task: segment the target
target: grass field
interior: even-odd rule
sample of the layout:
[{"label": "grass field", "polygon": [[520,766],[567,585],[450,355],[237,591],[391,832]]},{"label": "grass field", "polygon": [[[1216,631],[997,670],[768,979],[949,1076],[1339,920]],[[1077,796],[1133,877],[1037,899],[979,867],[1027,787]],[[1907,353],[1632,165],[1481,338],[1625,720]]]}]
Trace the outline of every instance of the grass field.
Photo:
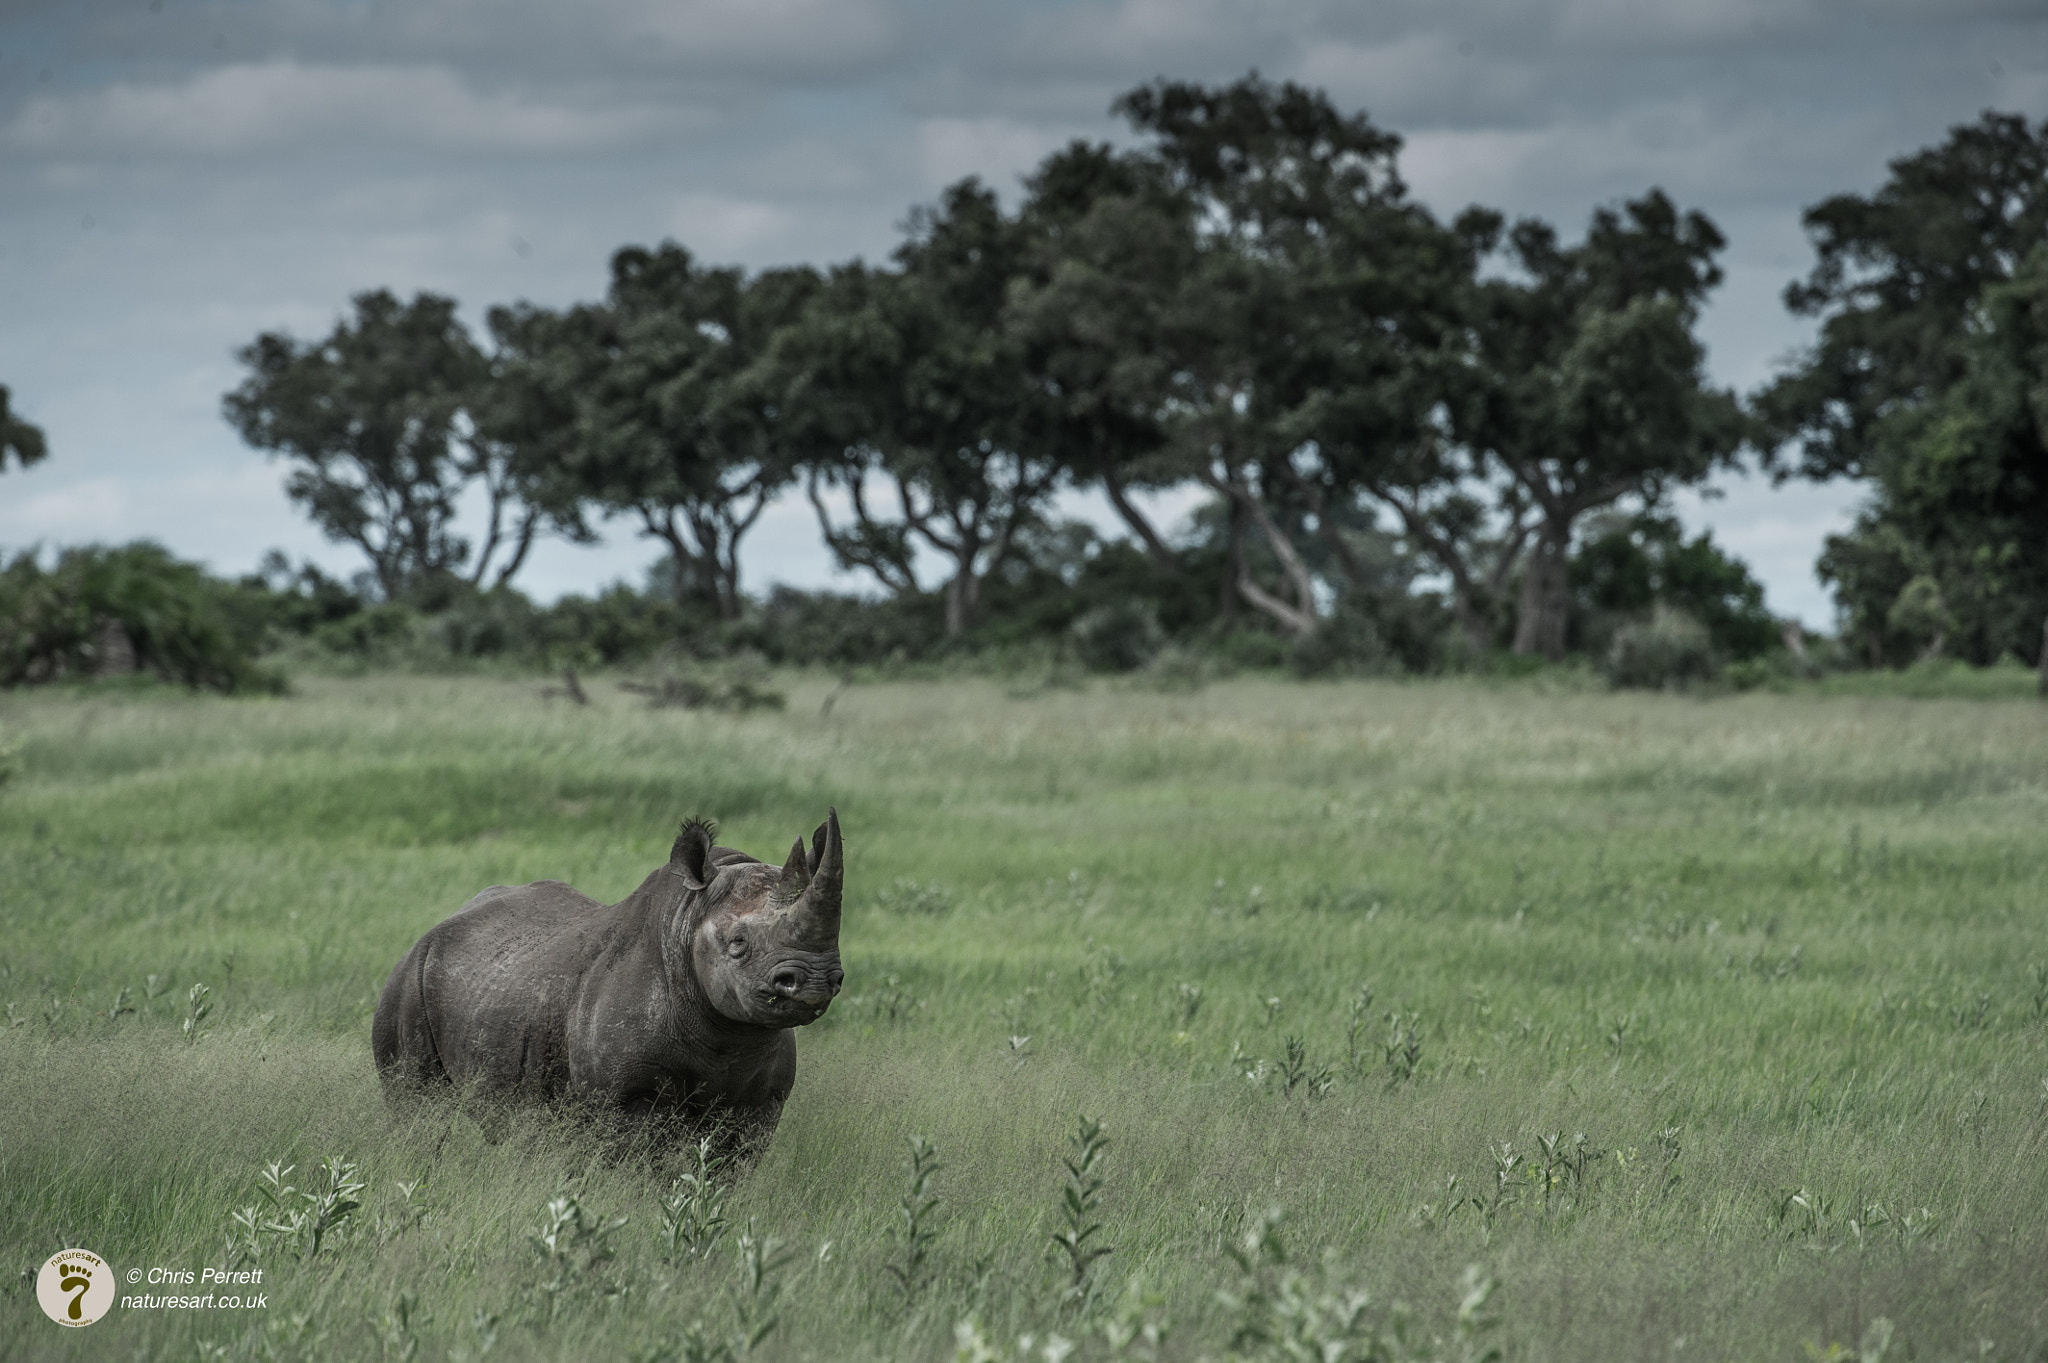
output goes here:
[{"label": "grass field", "polygon": [[[1175,696],[1098,685],[1019,698],[979,681],[857,685],[820,715],[827,680],[792,680],[788,712],[740,718],[644,709],[605,686],[587,711],[543,701],[527,680],[306,679],[290,699],[233,702],[142,690],[0,697],[17,776],[0,794],[0,1140],[1,1354],[4,1358],[712,1358],[766,1324],[757,1358],[1013,1359],[1174,1358],[1683,1360],[2048,1359],[2048,708],[2034,701],[1755,694],[1707,701],[1468,684],[1230,682]],[[683,813],[718,817],[723,841],[775,860],[834,803],[848,832],[847,993],[800,1039],[801,1075],[771,1152],[726,1200],[727,1235],[703,1256],[662,1243],[667,1176],[610,1156],[586,1129],[534,1113],[496,1142],[451,1110],[386,1111],[368,1061],[369,1016],[387,970],[419,934],[481,887],[553,876],[616,899],[661,861]],[[16,1271],[79,1244],[127,1270],[218,1266],[270,1160],[313,1187],[329,1155],[359,1168],[362,1204],[310,1254],[310,1236],[257,1235],[267,1305],[233,1312],[121,1308],[84,1331],[53,1327]],[[1103,1122],[1096,1261],[1082,1289],[1053,1245],[1077,1120]],[[937,1150],[915,1245],[902,1234],[910,1138]],[[558,1233],[552,1259],[532,1239],[562,1196],[585,1218]],[[187,1038],[195,982],[211,1009]]]}]

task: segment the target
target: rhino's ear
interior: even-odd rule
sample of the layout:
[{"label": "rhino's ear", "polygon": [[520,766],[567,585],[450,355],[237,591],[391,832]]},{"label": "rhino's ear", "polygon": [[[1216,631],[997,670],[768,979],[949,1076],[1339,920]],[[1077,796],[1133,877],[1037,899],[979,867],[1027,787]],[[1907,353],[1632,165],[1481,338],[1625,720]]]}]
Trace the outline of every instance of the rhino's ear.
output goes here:
[{"label": "rhino's ear", "polygon": [[775,891],[776,898],[788,901],[798,898],[808,886],[811,878],[806,861],[804,842],[799,838],[794,843],[788,858],[782,869]]},{"label": "rhino's ear", "polygon": [[690,889],[703,890],[712,878],[709,862],[715,835],[715,825],[703,818],[693,817],[684,822],[671,851],[670,870],[681,878]]}]

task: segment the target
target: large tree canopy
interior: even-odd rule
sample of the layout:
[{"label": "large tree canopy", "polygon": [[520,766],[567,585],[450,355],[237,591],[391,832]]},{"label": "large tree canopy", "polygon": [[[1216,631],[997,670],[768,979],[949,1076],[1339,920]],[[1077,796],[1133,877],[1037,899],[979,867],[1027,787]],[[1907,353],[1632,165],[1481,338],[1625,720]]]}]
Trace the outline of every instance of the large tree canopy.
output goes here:
[{"label": "large tree canopy", "polygon": [[1621,208],[1596,211],[1584,242],[1566,248],[1548,225],[1524,220],[1509,235],[1518,275],[1488,282],[1475,325],[1484,380],[1477,400],[1459,414],[1469,442],[1500,462],[1520,486],[1541,520],[1523,575],[1514,651],[1563,657],[1570,600],[1567,563],[1576,524],[1585,513],[1632,496],[1654,507],[1671,487],[1699,480],[1736,454],[1744,428],[1734,397],[1705,383],[1704,350],[1694,333],[1699,304],[1722,277],[1712,259],[1725,243],[1711,222],[1697,212],[1683,214],[1658,190]]},{"label": "large tree canopy", "polygon": [[1874,194],[1831,196],[1805,214],[1818,259],[1808,279],[1787,289],[1788,307],[1822,319],[1817,344],[1756,398],[1755,407],[1781,447],[1797,447],[1779,465],[1782,474],[1867,477],[1874,493],[1850,534],[1830,538],[1818,568],[1835,589],[1847,629],[1873,666],[1947,652],[1985,663],[2004,653],[2037,654],[2048,600],[2048,455],[2044,455],[2043,416],[2048,403],[2048,121],[2033,126],[2016,114],[1987,113],[1935,146],[1891,162],[1889,178]]},{"label": "large tree canopy", "polygon": [[1957,347],[1961,370],[1955,381],[1926,401],[1893,413],[1881,425],[1865,466],[1875,481],[1874,497],[1849,535],[1830,538],[1819,568],[1836,589],[1848,629],[1874,665],[1948,653],[1985,663],[2007,653],[2028,656],[2040,648],[2048,606],[2048,246],[2037,248],[2009,281],[1988,287]]},{"label": "large tree canopy", "polygon": [[2031,128],[2022,116],[1987,111],[1976,123],[1955,128],[1943,144],[1894,160],[1886,183],[1873,195],[1837,194],[1809,208],[1803,218],[1818,259],[1806,280],[1788,286],[1784,301],[1793,312],[1821,320],[1817,343],[1757,398],[1756,407],[1778,445],[1797,445],[1796,471],[1811,477],[1869,476],[1883,438],[1879,429],[1888,416],[1945,392],[1965,373],[1967,324],[1987,287],[2009,280],[2030,253],[2048,241],[2048,120]]},{"label": "large tree canopy", "polygon": [[[486,379],[486,361],[456,317],[455,300],[425,292],[404,304],[386,290],[357,294],[353,313],[322,340],[301,344],[280,333],[266,333],[237,353],[250,376],[223,400],[226,416],[252,446],[283,456],[293,464],[285,488],[331,539],[356,544],[369,558],[381,592],[391,600],[460,573],[471,546],[454,528],[459,492],[481,469],[465,409]],[[469,577],[478,582],[490,565],[488,554],[477,557]]]},{"label": "large tree canopy", "polygon": [[[1149,140],[1145,154],[1185,215],[1194,248],[1184,254],[1161,334],[1169,361],[1162,404],[1179,473],[1211,488],[1230,508],[1226,540],[1236,596],[1298,637],[1316,631],[1320,615],[1317,580],[1299,538],[1313,535],[1340,585],[1358,586],[1367,574],[1346,527],[1356,524],[1366,468],[1379,466],[1418,439],[1437,400],[1429,355],[1457,330],[1455,290],[1472,265],[1459,241],[1407,198],[1395,164],[1401,140],[1361,114],[1346,114],[1319,91],[1250,77],[1220,89],[1164,81],[1132,91],[1116,105]],[[1244,544],[1254,529],[1280,575],[1271,586],[1258,580]]]},{"label": "large tree canopy", "polygon": [[[782,400],[812,451],[810,492],[827,542],[846,566],[865,568],[898,593],[919,591],[914,560],[919,543],[947,562],[946,631],[960,635],[975,619],[983,581],[1013,553],[1019,534],[1033,524],[1063,471],[1047,406],[1027,382],[1020,343],[1006,317],[1010,290],[1022,269],[1026,230],[979,181],[969,179],[947,188],[937,206],[914,213],[894,271],[845,270],[838,273],[779,349]],[[822,493],[832,483],[844,490],[854,516],[850,525],[837,524]],[[875,484],[882,484],[893,509],[877,498]]]},{"label": "large tree canopy", "polygon": [[702,604],[720,619],[736,619],[741,608],[739,548],[772,496],[794,476],[795,456],[773,402],[766,399],[750,374],[776,333],[793,319],[819,281],[810,270],[775,271],[750,279],[737,269],[704,267],[674,241],[653,248],[629,247],[614,254],[608,299],[554,318],[528,318],[533,338],[523,372],[534,391],[522,427],[565,484],[609,514],[629,516],[671,553],[677,602]]}]

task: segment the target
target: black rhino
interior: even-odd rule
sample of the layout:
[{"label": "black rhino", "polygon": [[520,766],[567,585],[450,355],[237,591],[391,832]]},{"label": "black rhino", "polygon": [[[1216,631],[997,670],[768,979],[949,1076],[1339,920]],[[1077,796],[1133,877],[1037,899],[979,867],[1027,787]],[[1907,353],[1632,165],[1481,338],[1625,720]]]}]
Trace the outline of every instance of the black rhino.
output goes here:
[{"label": "black rhino", "polygon": [[838,947],[844,854],[835,810],[807,847],[800,838],[780,869],[714,843],[715,827],[700,818],[684,822],[667,863],[618,904],[606,906],[558,881],[487,889],[422,937],[392,971],[376,1010],[372,1036],[374,1059],[389,1092],[442,1082],[483,1097],[570,1102],[639,1121],[710,1122],[747,1150],[758,1150],[773,1131],[796,1074],[795,1029],[821,1017],[844,982]]}]

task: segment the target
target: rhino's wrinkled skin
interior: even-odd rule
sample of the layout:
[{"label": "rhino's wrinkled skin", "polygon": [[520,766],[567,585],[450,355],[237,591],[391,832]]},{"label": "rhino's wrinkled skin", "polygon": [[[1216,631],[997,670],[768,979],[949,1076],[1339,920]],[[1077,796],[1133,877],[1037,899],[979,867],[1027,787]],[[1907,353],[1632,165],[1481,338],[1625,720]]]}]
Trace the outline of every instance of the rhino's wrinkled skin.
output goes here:
[{"label": "rhino's wrinkled skin", "polygon": [[446,1082],[467,1093],[519,1100],[564,1101],[643,1119],[716,1120],[753,1147],[771,1133],[795,1078],[795,1029],[821,1017],[843,982],[838,943],[844,855],[835,811],[806,848],[800,839],[781,869],[713,843],[714,829],[702,820],[685,822],[668,861],[619,904],[606,906],[555,880],[486,890],[422,937],[393,970],[380,999],[373,1028],[373,1056],[389,1090]]}]

